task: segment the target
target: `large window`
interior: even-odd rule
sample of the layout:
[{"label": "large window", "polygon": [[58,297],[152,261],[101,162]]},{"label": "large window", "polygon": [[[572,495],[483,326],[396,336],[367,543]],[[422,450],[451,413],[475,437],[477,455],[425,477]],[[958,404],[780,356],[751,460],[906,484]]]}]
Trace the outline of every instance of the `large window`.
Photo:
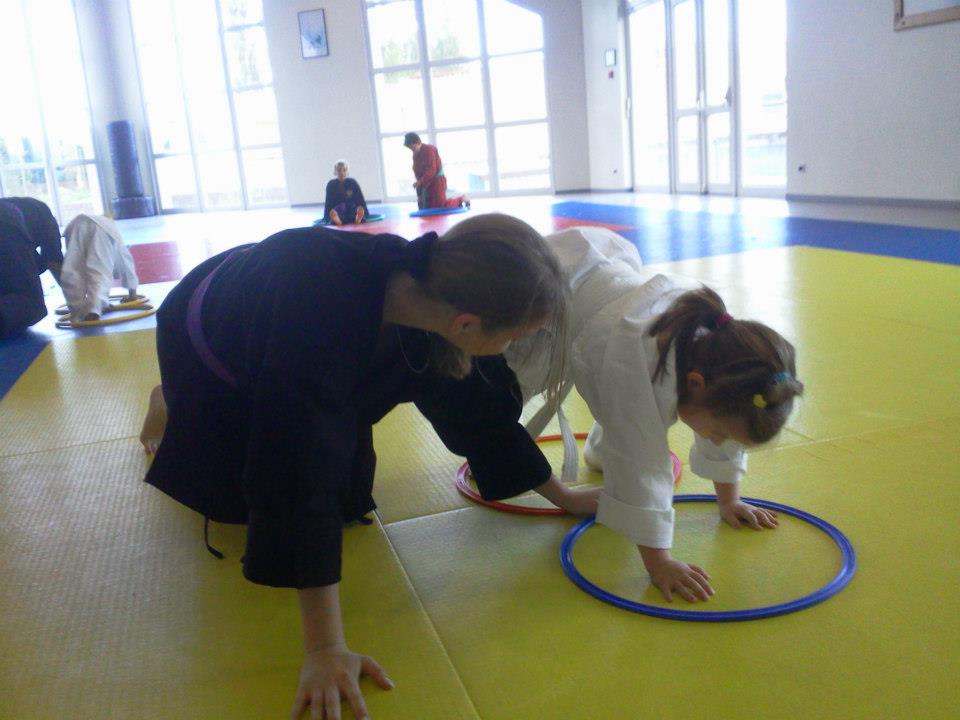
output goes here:
[{"label": "large window", "polygon": [[80,212],[99,214],[103,213],[103,201],[92,138],[90,110],[72,0],[0,0],[0,67],[4,68],[0,121],[0,196],[31,196],[46,202],[64,225]]},{"label": "large window", "polygon": [[412,131],[439,147],[450,191],[477,194],[547,191],[551,188],[550,144],[545,92],[542,18],[506,0],[368,0],[367,21],[387,199],[413,198],[411,154],[403,145],[403,134]]},{"label": "large window", "polygon": [[130,0],[156,181],[161,208],[166,211],[230,209],[284,204],[287,199],[275,98],[260,0]]}]

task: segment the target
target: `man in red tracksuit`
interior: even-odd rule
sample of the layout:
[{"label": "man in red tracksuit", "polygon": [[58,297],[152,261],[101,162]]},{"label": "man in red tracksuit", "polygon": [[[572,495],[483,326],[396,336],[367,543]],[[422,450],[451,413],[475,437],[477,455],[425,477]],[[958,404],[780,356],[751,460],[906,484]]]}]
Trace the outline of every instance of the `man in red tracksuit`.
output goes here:
[{"label": "man in red tracksuit", "polygon": [[405,135],[403,144],[413,152],[413,170],[416,180],[413,187],[417,189],[418,209],[437,208],[455,208],[463,206],[470,207],[470,201],[463,195],[447,198],[447,184],[441,160],[437,149],[434,145],[424,144],[416,133],[410,132]]}]

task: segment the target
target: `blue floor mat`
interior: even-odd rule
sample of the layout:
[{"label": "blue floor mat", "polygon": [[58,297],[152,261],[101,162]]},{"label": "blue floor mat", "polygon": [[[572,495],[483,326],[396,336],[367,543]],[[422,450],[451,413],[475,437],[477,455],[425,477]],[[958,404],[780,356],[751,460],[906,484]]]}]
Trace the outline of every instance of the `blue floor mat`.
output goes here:
[{"label": "blue floor mat", "polygon": [[960,265],[960,231],[882,224],[794,217],[770,217],[620,206],[578,202],[556,203],[551,210],[555,216],[634,227],[617,231],[636,245],[645,262],[653,263],[714,256],[770,247],[807,246],[956,265]]}]

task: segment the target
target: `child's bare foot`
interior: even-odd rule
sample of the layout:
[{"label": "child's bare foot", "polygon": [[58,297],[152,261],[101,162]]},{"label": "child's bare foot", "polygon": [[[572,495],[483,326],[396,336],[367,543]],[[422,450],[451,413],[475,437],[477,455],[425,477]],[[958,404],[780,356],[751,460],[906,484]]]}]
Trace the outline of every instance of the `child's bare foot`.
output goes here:
[{"label": "child's bare foot", "polygon": [[162,440],[167,420],[167,410],[160,384],[151,390],[148,409],[140,435],[140,440],[144,447],[145,452],[149,454],[155,454]]},{"label": "child's bare foot", "polygon": [[363,207],[358,207],[355,213],[354,224],[362,224],[365,215]]},{"label": "child's bare foot", "polygon": [[339,215],[335,210],[331,210],[329,214],[330,219],[333,224],[337,226],[344,225]]}]

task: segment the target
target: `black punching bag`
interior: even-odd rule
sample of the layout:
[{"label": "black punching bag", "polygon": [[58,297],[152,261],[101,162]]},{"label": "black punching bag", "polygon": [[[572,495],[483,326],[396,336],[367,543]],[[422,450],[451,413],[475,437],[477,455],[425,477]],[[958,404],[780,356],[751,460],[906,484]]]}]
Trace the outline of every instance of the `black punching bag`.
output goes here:
[{"label": "black punching bag", "polygon": [[143,188],[135,137],[132,123],[128,121],[116,121],[108,124],[107,129],[109,146],[117,196],[112,201],[113,215],[115,219],[123,219],[156,215],[153,197],[143,195]]}]

